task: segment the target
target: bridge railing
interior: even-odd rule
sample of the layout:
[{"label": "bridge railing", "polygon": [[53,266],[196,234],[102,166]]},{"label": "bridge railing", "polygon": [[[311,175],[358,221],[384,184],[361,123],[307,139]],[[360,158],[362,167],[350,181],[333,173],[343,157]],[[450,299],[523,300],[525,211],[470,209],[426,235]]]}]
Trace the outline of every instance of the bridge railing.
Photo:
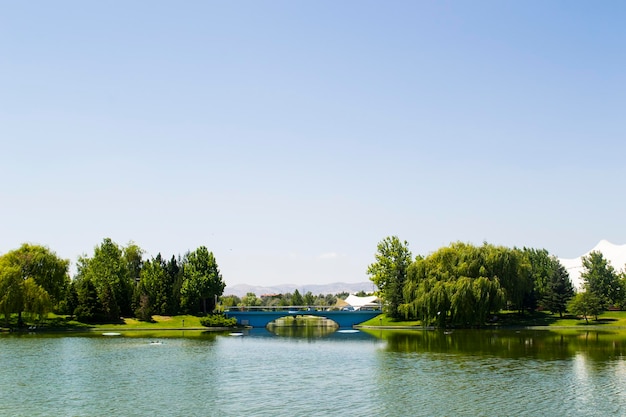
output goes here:
[{"label": "bridge railing", "polygon": [[[299,306],[232,306],[225,308],[225,311],[237,312],[238,311],[265,311],[288,312],[301,312],[306,313],[306,311],[355,311],[355,308],[348,306],[343,307],[331,306],[301,305]],[[380,307],[375,308],[369,307],[364,308],[360,308],[359,311],[376,311],[380,310]]]},{"label": "bridge railing", "polygon": [[225,311],[323,311],[338,310],[339,308],[332,306],[232,306],[225,309]]}]

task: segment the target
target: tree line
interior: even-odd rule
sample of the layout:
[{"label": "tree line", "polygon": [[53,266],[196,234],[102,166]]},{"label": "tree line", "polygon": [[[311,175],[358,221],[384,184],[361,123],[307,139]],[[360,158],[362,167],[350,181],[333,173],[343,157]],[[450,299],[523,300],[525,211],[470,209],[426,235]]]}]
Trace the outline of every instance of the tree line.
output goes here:
[{"label": "tree line", "polygon": [[[314,295],[311,291],[301,294],[299,290],[295,289],[293,293],[265,294],[258,296],[252,292],[248,292],[245,296],[241,297],[233,295],[226,295],[221,298],[221,305],[223,308],[248,306],[265,307],[309,306],[326,306],[331,307],[337,304],[338,299],[346,299],[349,295],[348,291],[335,294],[322,294]],[[363,290],[354,295],[361,296],[367,295]]]},{"label": "tree line", "polygon": [[600,252],[593,252],[583,259],[583,289],[576,295],[567,271],[557,258],[544,249],[524,248],[511,248],[484,243],[480,246],[458,242],[442,248],[427,256],[417,256],[413,258],[406,241],[401,241],[396,235],[384,239],[378,244],[374,262],[366,270],[384,302],[384,311],[392,318],[421,320],[424,325],[447,326],[479,326],[484,324],[497,313],[504,309],[522,312],[541,309],[562,315],[566,312],[584,316],[593,315],[609,307],[622,308],[626,303],[626,276],[624,272],[618,274]]},{"label": "tree line", "polygon": [[59,258],[55,252],[44,246],[27,244],[0,256],[0,314],[7,326],[12,316],[17,315],[19,324],[26,319],[30,322],[43,318],[50,312],[73,316],[79,321],[89,323],[119,322],[120,317],[132,317],[148,321],[155,315],[167,315],[190,314],[202,315],[233,306],[334,306],[339,298],[347,297],[348,293],[314,295],[309,291],[302,295],[297,289],[292,293],[262,295],[258,297],[252,292],[241,298],[233,295],[223,296],[225,284],[213,253],[203,246],[179,256],[163,257],[160,253],[150,258],[144,258],[145,253],[137,244],[131,243],[124,247],[105,237],[90,256],[85,255],[78,258],[76,275],[71,279],[69,273],[69,260]]},{"label": "tree line", "polygon": [[605,259],[601,252],[596,251],[592,251],[589,255],[582,258],[583,271],[580,276],[583,282],[584,291],[577,293],[570,303],[568,307],[572,313],[584,317],[587,322],[590,316],[595,316],[608,309],[623,309],[626,304],[626,268],[619,272],[617,272],[607,259]]},{"label": "tree line", "polygon": [[17,314],[19,324],[26,314],[30,319],[39,318],[53,312],[75,316],[77,320],[85,322],[117,322],[122,317],[136,317],[143,320],[150,320],[153,315],[206,314],[213,311],[226,287],[214,256],[204,245],[181,256],[165,259],[160,254],[149,259],[143,259],[144,251],[133,242],[124,247],[107,238],[94,248],[93,255],[78,257],[76,277],[69,279],[69,260],[61,259],[47,247],[27,244],[0,256],[0,313],[8,324],[11,316]]},{"label": "tree line", "polygon": [[[593,252],[583,259],[582,290],[575,294],[567,271],[559,261],[545,249],[511,248],[485,243],[479,246],[458,242],[442,248],[427,256],[412,256],[407,243],[392,235],[378,244],[374,262],[367,269],[370,279],[378,288],[378,294],[383,300],[385,313],[396,319],[419,319],[424,325],[449,326],[480,326],[502,309],[525,311],[544,309],[561,315],[567,311],[585,317],[596,316],[605,309],[626,307],[626,272],[617,272],[600,252]],[[177,257],[165,258],[160,254],[144,260],[144,251],[133,242],[124,247],[107,238],[94,248],[92,256],[79,256],[76,275],[71,280],[69,274],[69,260],[62,259],[45,246],[27,244],[0,256],[0,314],[7,324],[13,315],[17,315],[20,324],[25,314],[31,320],[45,316],[50,312],[71,315],[84,322],[116,322],[122,317],[134,317],[149,321],[153,315],[206,314],[215,311],[219,300],[223,307],[242,305],[276,306],[297,305],[334,305],[340,295],[319,295],[294,293],[260,296],[250,293],[240,298],[233,296],[222,297],[225,285],[213,253],[203,246]]]}]

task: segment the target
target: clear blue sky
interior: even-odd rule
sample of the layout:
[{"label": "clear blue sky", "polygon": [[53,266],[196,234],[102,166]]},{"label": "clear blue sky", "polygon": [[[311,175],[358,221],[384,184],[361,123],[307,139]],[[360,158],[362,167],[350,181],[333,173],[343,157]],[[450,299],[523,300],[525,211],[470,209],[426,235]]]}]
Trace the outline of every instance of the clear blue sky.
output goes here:
[{"label": "clear blue sky", "polygon": [[408,241],[413,254],[427,254],[454,241],[543,248],[562,258],[581,256],[601,239],[626,244],[625,200],[626,158],[626,6],[624,2],[552,1],[252,1],[108,1],[0,2],[0,254],[30,242],[45,245],[73,262],[108,237],[123,246],[132,240],[147,251],[145,256],[182,254],[203,244],[215,253],[226,284],[303,284],[365,281],[379,241],[392,234]]}]

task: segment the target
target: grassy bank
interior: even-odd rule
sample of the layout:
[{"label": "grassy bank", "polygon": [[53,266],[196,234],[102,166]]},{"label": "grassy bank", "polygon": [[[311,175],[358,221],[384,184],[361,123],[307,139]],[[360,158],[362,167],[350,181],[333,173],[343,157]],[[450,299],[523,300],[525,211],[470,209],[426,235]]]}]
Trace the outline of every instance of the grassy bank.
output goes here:
[{"label": "grassy bank", "polygon": [[[191,315],[169,316],[153,316],[153,320],[149,322],[142,321],[132,318],[124,318],[118,323],[92,324],[81,323],[64,316],[51,315],[47,318],[33,324],[37,330],[62,331],[118,331],[173,330],[209,330],[200,324],[201,317]],[[597,320],[590,316],[588,323],[582,318],[566,315],[562,318],[558,315],[542,312],[528,313],[521,315],[517,312],[505,311],[497,315],[497,320],[485,326],[518,327],[578,328],[590,327],[611,328],[626,328],[626,311],[607,311],[598,316]],[[422,326],[421,322],[417,320],[395,320],[382,314],[374,318],[360,324],[360,326],[393,328],[418,328]],[[9,328],[16,328],[16,318],[12,318]],[[3,327],[3,331],[9,329]]]},{"label": "grassy bank", "polygon": [[[79,322],[67,317],[50,314],[48,318],[39,321],[27,327],[33,327],[37,330],[59,330],[94,331],[113,330],[117,331],[122,330],[149,330],[208,329],[200,324],[201,317],[191,315],[169,316],[153,316],[153,320],[148,322],[139,320],[132,318],[124,318],[117,323],[89,324]],[[12,318],[9,328],[17,328],[16,318]]]},{"label": "grassy bank", "polygon": [[416,320],[412,321],[408,321],[396,320],[385,315],[384,313],[380,315],[360,324],[360,325],[367,326],[395,327],[416,327],[421,326],[421,322]]},{"label": "grassy bank", "polygon": [[[542,312],[526,313],[521,316],[518,312],[508,311],[504,311],[497,315],[497,319],[492,323],[487,324],[486,327],[496,326],[509,327],[552,327],[556,328],[563,327],[585,327],[583,326],[626,328],[626,311],[607,311],[598,316],[597,321],[595,317],[589,317],[588,322],[583,318],[567,315],[561,317],[557,314],[553,314],[546,312]],[[360,324],[361,326],[386,327],[419,327],[423,324],[419,321],[411,321],[395,320],[383,314]]]}]

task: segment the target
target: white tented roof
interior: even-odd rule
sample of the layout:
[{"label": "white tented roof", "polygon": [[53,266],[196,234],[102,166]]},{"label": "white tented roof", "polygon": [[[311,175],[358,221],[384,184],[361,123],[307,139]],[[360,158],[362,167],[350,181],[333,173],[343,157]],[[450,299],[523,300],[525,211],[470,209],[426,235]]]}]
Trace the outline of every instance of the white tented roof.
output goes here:
[{"label": "white tented roof", "polygon": [[363,307],[378,307],[378,300],[379,300],[377,296],[371,296],[361,297],[351,294],[346,298],[345,302],[356,309]]}]

